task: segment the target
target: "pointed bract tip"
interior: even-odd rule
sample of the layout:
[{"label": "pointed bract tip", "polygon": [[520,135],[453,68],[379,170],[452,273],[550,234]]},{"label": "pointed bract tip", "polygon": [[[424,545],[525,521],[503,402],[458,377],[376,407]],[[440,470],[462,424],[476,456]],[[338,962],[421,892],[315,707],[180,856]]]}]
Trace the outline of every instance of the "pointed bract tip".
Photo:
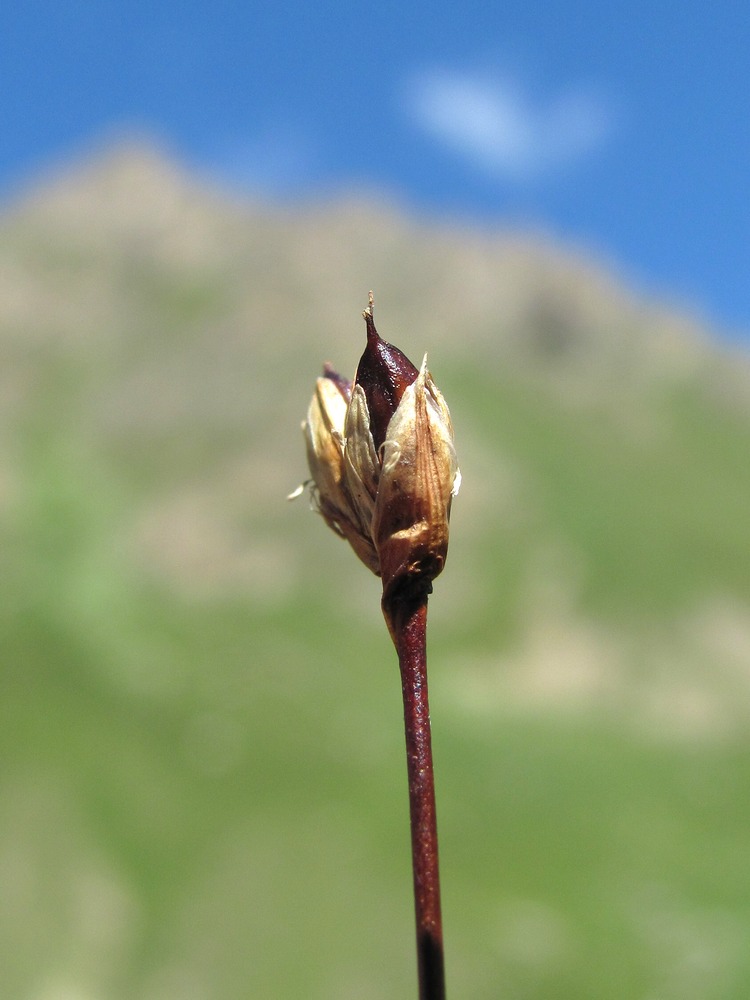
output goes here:
[{"label": "pointed bract tip", "polygon": [[370,306],[363,313],[367,330],[367,344],[360,360],[354,383],[363,387],[367,401],[370,417],[371,429],[376,451],[384,441],[388,425],[407,387],[413,383],[419,374],[418,370],[400,350],[382,339],[376,329],[372,312],[373,299],[370,292]]}]

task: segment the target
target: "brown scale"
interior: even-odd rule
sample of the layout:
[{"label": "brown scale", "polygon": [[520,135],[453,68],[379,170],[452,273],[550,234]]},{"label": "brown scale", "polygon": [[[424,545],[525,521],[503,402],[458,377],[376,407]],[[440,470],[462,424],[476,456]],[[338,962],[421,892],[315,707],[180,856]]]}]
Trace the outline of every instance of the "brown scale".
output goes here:
[{"label": "brown scale", "polygon": [[363,388],[368,405],[371,432],[376,450],[380,448],[385,438],[388,425],[407,387],[416,380],[419,371],[398,348],[382,340],[375,327],[371,305],[364,313],[367,329],[367,345],[359,362],[355,382]]}]

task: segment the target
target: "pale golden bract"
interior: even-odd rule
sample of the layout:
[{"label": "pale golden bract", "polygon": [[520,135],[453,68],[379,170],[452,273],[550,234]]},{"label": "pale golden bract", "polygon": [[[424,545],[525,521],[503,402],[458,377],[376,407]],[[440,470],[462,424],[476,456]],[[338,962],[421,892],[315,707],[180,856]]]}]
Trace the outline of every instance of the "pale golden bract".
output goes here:
[{"label": "pale golden bract", "polygon": [[417,378],[405,391],[387,427],[386,437],[378,453],[374,446],[366,397],[360,385],[354,385],[348,406],[338,386],[330,378],[319,378],[303,427],[318,509],[330,527],[348,540],[361,560],[375,573],[382,576],[384,590],[406,576],[422,576],[429,582],[443,569],[448,545],[448,526],[452,497],[457,494],[460,483],[451,419],[447,405],[426,368],[426,357]]},{"label": "pale golden bract", "polygon": [[344,454],[345,447],[344,432],[347,410],[347,404],[339,389],[330,378],[317,378],[315,393],[310,404],[306,421],[302,424],[306,442],[308,463],[314,484],[313,495],[319,511],[329,526],[338,534],[348,540],[359,557],[375,573],[379,573],[379,560],[369,535],[368,525],[363,524],[356,513],[346,481]]}]

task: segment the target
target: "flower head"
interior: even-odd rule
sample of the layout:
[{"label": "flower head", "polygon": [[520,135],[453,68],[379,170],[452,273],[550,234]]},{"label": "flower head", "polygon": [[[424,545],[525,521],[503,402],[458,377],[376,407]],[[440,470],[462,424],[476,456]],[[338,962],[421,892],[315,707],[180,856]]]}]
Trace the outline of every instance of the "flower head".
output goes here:
[{"label": "flower head", "polygon": [[361,560],[383,580],[384,596],[400,586],[417,585],[427,588],[444,566],[448,543],[448,525],[452,498],[458,491],[460,481],[449,411],[426,366],[426,357],[419,371],[400,350],[380,339],[374,324],[372,295],[365,313],[368,341],[352,385],[327,366],[318,383],[303,426],[314,492],[321,515],[335,532],[348,540]]}]

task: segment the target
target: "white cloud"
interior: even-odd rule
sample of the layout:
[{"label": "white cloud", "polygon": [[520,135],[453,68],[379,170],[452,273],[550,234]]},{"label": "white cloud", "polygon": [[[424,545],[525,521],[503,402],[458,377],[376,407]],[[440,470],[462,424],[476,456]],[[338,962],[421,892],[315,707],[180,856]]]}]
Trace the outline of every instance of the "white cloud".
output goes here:
[{"label": "white cloud", "polygon": [[489,174],[517,181],[551,173],[585,158],[601,147],[611,131],[611,113],[601,97],[588,90],[565,90],[545,101],[533,100],[516,81],[445,71],[432,71],[413,77],[406,88],[406,110],[421,128],[471,162],[473,166]]}]

